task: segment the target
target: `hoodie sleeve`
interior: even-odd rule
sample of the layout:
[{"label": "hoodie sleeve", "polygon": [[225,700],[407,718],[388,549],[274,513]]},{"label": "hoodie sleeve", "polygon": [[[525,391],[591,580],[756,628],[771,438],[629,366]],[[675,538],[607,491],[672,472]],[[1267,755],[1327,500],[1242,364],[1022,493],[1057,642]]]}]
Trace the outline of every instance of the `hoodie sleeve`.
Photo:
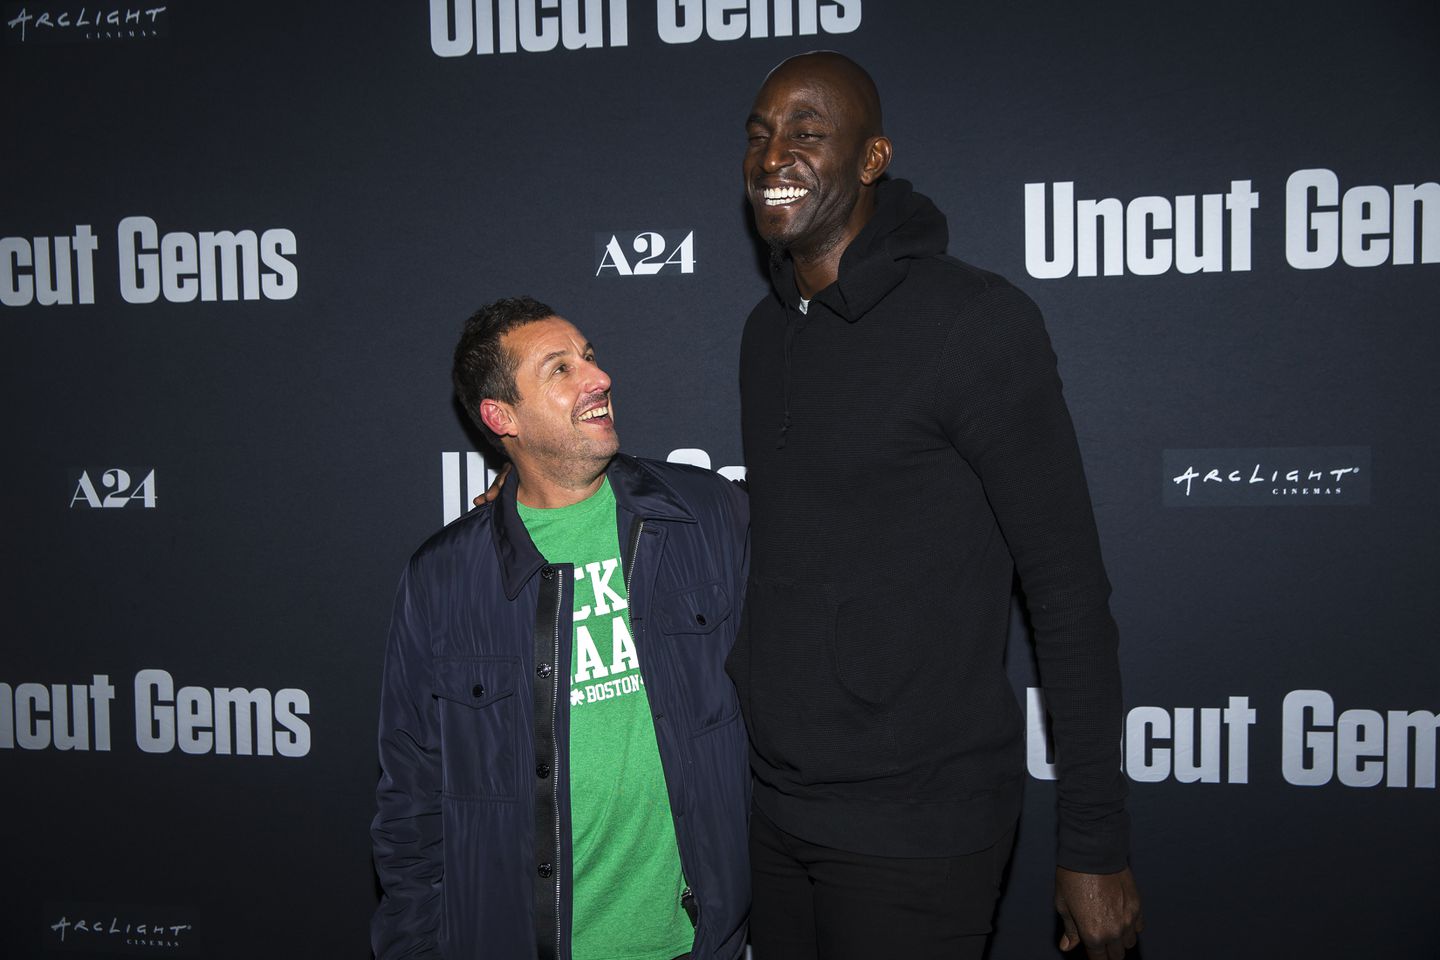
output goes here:
[{"label": "hoodie sleeve", "polygon": [[952,442],[976,472],[1014,560],[1030,617],[1046,706],[1051,719],[1059,774],[1058,865],[1081,872],[1111,873],[1126,867],[1129,829],[1124,805],[1126,782],[1120,767],[1121,696],[1116,628],[1108,607],[1110,586],[1105,573],[1082,462],[1048,337],[1038,308],[1022,292],[994,276],[982,293],[962,306],[942,352],[937,387],[940,415]]}]

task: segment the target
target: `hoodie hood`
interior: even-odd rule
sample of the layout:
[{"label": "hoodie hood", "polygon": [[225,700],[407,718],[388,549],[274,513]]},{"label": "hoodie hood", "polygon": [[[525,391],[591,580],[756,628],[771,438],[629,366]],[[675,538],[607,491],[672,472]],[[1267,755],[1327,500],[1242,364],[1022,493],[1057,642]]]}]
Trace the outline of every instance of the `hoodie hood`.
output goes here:
[{"label": "hoodie hood", "polygon": [[[927,197],[914,191],[909,180],[884,180],[876,186],[876,212],[842,255],[837,282],[817,293],[815,298],[849,322],[857,322],[906,278],[911,260],[943,255],[948,244],[948,225],[945,217]],[[783,301],[792,305],[800,301],[793,262],[786,256],[771,259],[770,265],[773,288]]]}]

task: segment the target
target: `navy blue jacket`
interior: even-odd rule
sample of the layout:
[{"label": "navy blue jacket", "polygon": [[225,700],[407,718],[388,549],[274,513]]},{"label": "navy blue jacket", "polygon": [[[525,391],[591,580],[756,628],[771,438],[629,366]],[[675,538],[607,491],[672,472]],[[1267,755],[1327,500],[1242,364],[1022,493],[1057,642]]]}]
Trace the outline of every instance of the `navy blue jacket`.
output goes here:
[{"label": "navy blue jacket", "polygon": [[[372,839],[383,896],[372,923],[372,945],[378,957],[570,958],[571,852],[568,770],[569,673],[573,602],[571,566],[545,563],[514,510],[516,479],[513,473],[499,499],[447,526],[417,550],[400,582],[385,660],[379,731],[380,778]],[[694,960],[732,960],[744,953],[749,887],[746,837],[750,786],[745,732],[724,663],[739,623],[748,566],[748,505],[743,490],[707,470],[618,456],[607,471],[615,495],[633,635],[651,708],[683,867],[697,906]]]}]

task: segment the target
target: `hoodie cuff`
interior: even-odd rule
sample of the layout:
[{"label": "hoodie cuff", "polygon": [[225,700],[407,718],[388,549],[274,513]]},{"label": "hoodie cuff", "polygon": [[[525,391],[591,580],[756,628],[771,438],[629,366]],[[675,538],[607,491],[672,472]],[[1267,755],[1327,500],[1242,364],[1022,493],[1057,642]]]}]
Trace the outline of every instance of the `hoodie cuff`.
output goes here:
[{"label": "hoodie cuff", "polygon": [[1061,811],[1058,828],[1057,866],[1081,873],[1107,874],[1119,872],[1128,866],[1130,823],[1128,813],[1123,810],[1095,819],[1086,819],[1073,812]]}]

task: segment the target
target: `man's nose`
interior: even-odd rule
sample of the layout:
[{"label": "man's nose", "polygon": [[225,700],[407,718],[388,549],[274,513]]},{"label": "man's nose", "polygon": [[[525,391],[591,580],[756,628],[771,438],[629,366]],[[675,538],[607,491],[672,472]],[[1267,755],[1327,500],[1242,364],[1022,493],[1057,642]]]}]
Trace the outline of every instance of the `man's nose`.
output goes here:
[{"label": "man's nose", "polygon": [[778,137],[773,137],[767,142],[762,162],[766,173],[774,173],[794,163],[794,157],[787,145]]},{"label": "man's nose", "polygon": [[608,392],[611,387],[611,380],[609,376],[598,364],[590,362],[586,386],[588,392]]}]

